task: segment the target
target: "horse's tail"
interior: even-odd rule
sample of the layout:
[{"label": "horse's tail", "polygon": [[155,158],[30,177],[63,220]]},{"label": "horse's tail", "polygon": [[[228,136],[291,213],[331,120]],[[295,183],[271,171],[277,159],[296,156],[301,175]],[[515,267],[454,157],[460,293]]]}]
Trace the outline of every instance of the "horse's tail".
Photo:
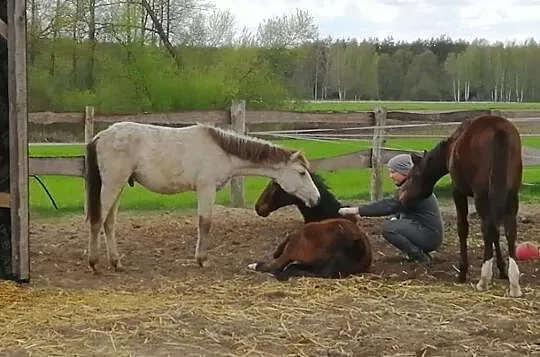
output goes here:
[{"label": "horse's tail", "polygon": [[96,147],[96,139],[95,139],[86,145],[86,181],[87,187],[86,191],[87,197],[87,220],[89,219],[92,224],[99,222],[101,218],[101,192],[102,182],[99,169]]},{"label": "horse's tail", "polygon": [[493,223],[498,225],[504,217],[504,213],[506,208],[509,191],[508,186],[508,180],[506,168],[512,164],[508,162],[509,156],[509,144],[507,134],[504,130],[496,130],[493,138],[492,149],[491,167],[489,179],[488,199],[492,214]]}]

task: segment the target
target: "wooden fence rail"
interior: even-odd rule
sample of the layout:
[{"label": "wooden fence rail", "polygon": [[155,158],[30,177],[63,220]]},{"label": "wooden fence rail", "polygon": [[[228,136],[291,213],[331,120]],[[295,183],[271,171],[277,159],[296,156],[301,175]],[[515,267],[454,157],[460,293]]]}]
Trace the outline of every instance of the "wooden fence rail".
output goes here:
[{"label": "wooden fence rail", "polygon": [[[156,124],[193,124],[197,122],[208,124],[226,125],[239,133],[246,133],[246,127],[250,124],[296,124],[304,126],[320,124],[349,124],[358,127],[370,127],[373,134],[373,143],[371,150],[364,150],[333,157],[311,160],[312,167],[316,170],[336,170],[348,168],[371,168],[371,199],[381,198],[382,182],[382,167],[391,157],[399,153],[411,152],[411,150],[396,150],[384,148],[385,126],[416,123],[438,123],[459,122],[467,118],[484,114],[496,114],[511,118],[523,118],[540,117],[540,112],[527,111],[475,110],[470,111],[420,112],[387,111],[382,108],[376,108],[373,112],[323,113],[311,113],[259,110],[245,110],[245,100],[232,102],[230,110],[194,111],[190,112],[107,115],[96,114],[93,107],[86,107],[85,111],[80,113],[55,113],[47,112],[29,113],[29,122],[46,125],[58,123],[74,123],[84,125],[85,144],[93,138],[95,123],[111,123],[123,121],[131,121]],[[29,157],[29,175],[62,175],[84,177],[85,163],[84,156],[73,156],[69,157]],[[245,203],[243,177],[231,179],[231,205],[237,207],[243,207]]]}]

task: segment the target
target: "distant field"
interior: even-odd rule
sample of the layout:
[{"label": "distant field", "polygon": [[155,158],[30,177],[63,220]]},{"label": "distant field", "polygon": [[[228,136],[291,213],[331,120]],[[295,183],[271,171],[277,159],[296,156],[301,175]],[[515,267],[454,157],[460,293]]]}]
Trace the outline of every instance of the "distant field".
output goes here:
[{"label": "distant field", "polygon": [[[34,178],[30,178],[30,203],[32,214],[45,215],[52,215],[66,213],[82,213],[84,188],[82,179],[74,177],[50,176],[41,177],[58,204],[60,211],[55,211],[44,191]],[[196,196],[194,192],[187,192],[182,194],[169,196],[152,193],[139,186],[131,187],[126,186],[121,199],[121,210],[151,210],[160,209],[171,210],[196,207]],[[333,191],[340,200],[349,201],[368,200],[370,187],[370,169],[348,169],[333,172],[325,171],[320,172],[327,181]],[[361,150],[368,149],[371,143],[366,140],[331,142],[320,142],[290,139],[277,141],[283,145],[304,150],[310,159],[329,157]],[[62,145],[58,146],[30,146],[30,156],[66,156],[83,155],[83,146],[72,145]],[[525,182],[533,185],[526,185],[522,190],[522,199],[529,201],[535,201],[540,199],[540,167],[526,167],[525,172]],[[432,148],[439,139],[389,139],[387,143],[388,147],[419,150]],[[246,199],[248,205],[253,205],[258,196],[269,180],[261,177],[247,177],[245,181]],[[445,177],[437,184],[437,192],[442,200],[449,197],[448,186],[449,178]],[[230,201],[230,190],[226,188],[217,193],[217,203],[227,205]],[[540,146],[540,138],[524,138],[526,145]],[[394,188],[388,179],[384,181],[383,190],[387,193],[391,193]]]},{"label": "distant field", "polygon": [[291,105],[295,110],[308,111],[371,111],[375,108],[381,106],[389,110],[417,111],[454,110],[485,110],[489,109],[510,110],[540,110],[540,103],[488,102],[435,102],[413,101],[323,101],[311,102],[298,102]]}]

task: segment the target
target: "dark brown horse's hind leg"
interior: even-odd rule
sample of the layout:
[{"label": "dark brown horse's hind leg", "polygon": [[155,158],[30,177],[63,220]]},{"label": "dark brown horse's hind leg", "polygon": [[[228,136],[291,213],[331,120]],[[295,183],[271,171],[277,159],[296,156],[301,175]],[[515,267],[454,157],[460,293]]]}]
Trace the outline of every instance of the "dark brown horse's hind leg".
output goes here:
[{"label": "dark brown horse's hind leg", "polygon": [[504,223],[505,235],[507,240],[509,260],[508,269],[508,276],[510,288],[509,294],[513,297],[519,297],[523,295],[519,284],[519,269],[515,260],[515,252],[517,236],[517,216],[519,205],[519,198],[517,192],[513,192],[509,195],[507,215],[505,216]]},{"label": "dark brown horse's hind leg", "polygon": [[263,261],[254,263],[248,265],[248,269],[260,272],[270,273],[275,275],[279,273],[290,263],[295,260],[290,257],[290,245],[288,241],[282,242],[282,248],[279,257],[272,262],[273,263],[268,263]]},{"label": "dark brown horse's hind leg", "polygon": [[499,227],[496,223],[491,210],[487,195],[484,195],[475,197],[475,204],[480,220],[480,225],[484,246],[484,255],[481,270],[480,278],[475,288],[480,291],[488,290],[491,284],[493,275],[493,254],[495,243],[499,238],[500,232]]},{"label": "dark brown horse's hind leg", "polygon": [[295,277],[318,277],[319,275],[316,270],[313,266],[300,263],[296,262],[292,262],[286,266],[280,271],[275,273],[276,279],[280,281],[286,281],[290,278],[294,276]]},{"label": "dark brown horse's hind leg", "polygon": [[500,237],[497,237],[493,243],[494,248],[495,250],[497,266],[499,271],[499,278],[502,279],[508,279],[507,271],[506,269],[506,265],[502,256],[501,248],[500,247]]},{"label": "dark brown horse's hind leg", "polygon": [[467,194],[466,196],[456,189],[453,189],[453,198],[455,205],[457,217],[457,227],[460,246],[460,262],[459,271],[457,279],[458,283],[465,283],[467,276],[469,264],[468,262],[467,241],[469,233],[468,210]]},{"label": "dark brown horse's hind leg", "polygon": [[[516,218],[518,206],[518,198],[516,193],[509,193],[503,219],[504,227],[510,253],[511,245],[515,244],[516,230],[516,224],[517,226]],[[500,244],[500,235],[499,222],[496,223],[497,230],[497,234],[493,243],[495,250],[497,266],[499,271],[499,279],[508,279],[508,273],[506,265],[502,255]],[[513,222],[511,221],[513,216]],[[511,239],[513,235],[514,239]]]},{"label": "dark brown horse's hind leg", "polygon": [[476,286],[477,290],[482,291],[489,289],[491,282],[493,273],[492,269],[493,257],[493,249],[495,242],[499,235],[499,229],[490,217],[484,212],[479,212],[481,223],[481,230],[484,241],[484,255],[480,278]]}]

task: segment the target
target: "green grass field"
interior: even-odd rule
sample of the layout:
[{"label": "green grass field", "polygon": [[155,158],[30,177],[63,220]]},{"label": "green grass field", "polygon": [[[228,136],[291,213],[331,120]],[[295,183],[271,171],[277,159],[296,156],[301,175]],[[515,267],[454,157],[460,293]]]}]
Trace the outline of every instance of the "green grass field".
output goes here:
[{"label": "green grass field", "polygon": [[[34,178],[30,178],[30,200],[31,214],[41,216],[76,213],[82,215],[84,198],[84,184],[82,178],[57,176],[42,176],[43,180],[59,206],[59,211],[55,210],[44,191]],[[191,208],[196,208],[196,195],[193,191],[175,195],[165,195],[155,194],[137,185],[132,188],[128,186],[123,190],[120,207],[120,211],[157,210],[171,210]],[[320,172],[326,180],[338,198],[344,201],[369,200],[370,180],[370,169],[347,169],[333,172],[325,171]],[[335,156],[369,148],[371,142],[365,140],[330,142],[322,142],[290,139],[276,141],[285,146],[304,150],[309,159]],[[526,167],[524,181],[528,184],[523,187],[521,194],[523,201],[537,201],[540,197],[540,167]],[[34,157],[45,156],[71,156],[83,154],[83,147],[75,145],[62,145],[58,146],[30,146],[30,156]],[[438,141],[437,139],[388,139],[387,147],[403,148],[419,150],[428,149],[434,146]],[[260,193],[269,180],[261,177],[247,177],[245,181],[246,202],[251,207]],[[449,199],[449,177],[445,177],[439,181],[436,192],[442,200]],[[217,193],[217,203],[227,205],[230,201],[230,192],[227,187]],[[525,138],[526,145],[540,147],[540,138]],[[394,188],[389,179],[385,180],[383,190],[387,193],[391,193]]]},{"label": "green grass field", "polygon": [[298,102],[291,104],[291,108],[301,111],[371,111],[380,106],[389,110],[397,111],[401,110],[406,111],[433,110],[485,110],[489,109],[498,110],[540,110],[540,103],[492,102],[434,102],[412,101],[344,101],[340,102],[334,101],[329,101],[325,102]]}]

